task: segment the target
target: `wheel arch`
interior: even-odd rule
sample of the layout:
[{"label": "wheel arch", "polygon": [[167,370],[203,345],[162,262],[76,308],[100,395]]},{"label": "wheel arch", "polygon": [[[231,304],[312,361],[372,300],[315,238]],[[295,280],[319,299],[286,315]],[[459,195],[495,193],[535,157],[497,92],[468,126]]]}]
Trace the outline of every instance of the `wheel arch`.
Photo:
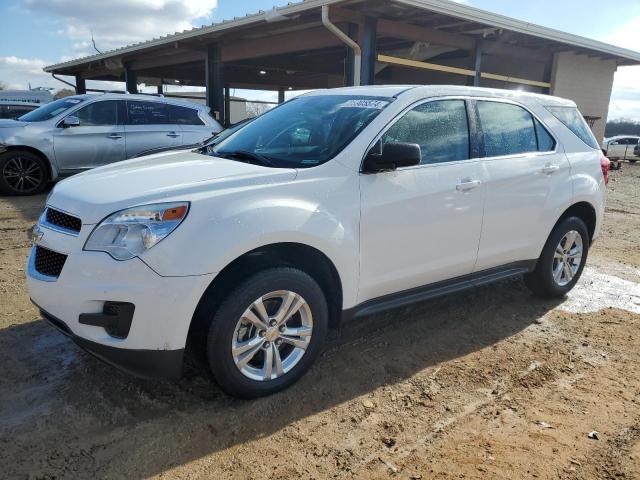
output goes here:
[{"label": "wheel arch", "polygon": [[597,222],[597,217],[595,207],[590,203],[586,201],[580,201],[575,203],[566,209],[561,215],[554,225],[553,230],[562,221],[568,217],[575,216],[583,220],[587,228],[589,235],[589,241],[591,244],[595,233]]},{"label": "wheel arch", "polygon": [[216,275],[203,294],[199,301],[189,327],[187,338],[187,348],[201,358],[205,351],[206,331],[211,312],[215,311],[227,295],[241,282],[248,277],[266,269],[278,266],[288,266],[300,269],[311,276],[320,286],[327,297],[327,301],[329,308],[329,326],[338,327],[343,307],[343,287],[341,278],[336,267],[332,261],[326,254],[314,247],[302,243],[282,242],[258,247],[239,256],[229,263]]},{"label": "wheel arch", "polygon": [[53,165],[49,158],[40,150],[36,148],[24,145],[8,145],[4,147],[4,151],[0,152],[0,154],[15,151],[26,151],[35,155],[41,158],[44,162],[47,168],[48,180],[50,181],[54,179],[54,175],[58,173],[54,169]]}]

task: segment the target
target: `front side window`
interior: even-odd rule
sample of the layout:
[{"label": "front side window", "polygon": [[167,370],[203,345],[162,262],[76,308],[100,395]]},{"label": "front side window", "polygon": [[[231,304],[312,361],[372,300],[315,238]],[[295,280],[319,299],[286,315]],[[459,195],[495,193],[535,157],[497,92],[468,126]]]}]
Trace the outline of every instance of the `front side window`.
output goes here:
[{"label": "front side window", "polygon": [[467,113],[464,100],[441,100],[424,103],[414,108],[401,117],[393,126],[387,130],[381,139],[383,148],[386,143],[394,142],[413,143],[420,145],[422,157],[421,164],[438,163],[465,160],[470,158],[469,146],[469,131]]},{"label": "front side window", "polygon": [[538,151],[536,132],[532,115],[523,108],[513,104],[488,101],[477,101],[477,107],[483,136],[485,157],[492,157],[519,154]]},{"label": "front side window", "polygon": [[169,113],[168,105],[159,102],[135,101],[127,101],[128,119],[128,124],[133,125],[148,125],[169,124],[171,123]]},{"label": "front side window", "polygon": [[75,113],[80,122],[80,126],[113,126],[117,124],[117,113],[116,101],[97,101],[82,108]]},{"label": "front side window", "polygon": [[26,122],[34,122],[45,121],[53,118],[73,107],[78,105],[84,101],[84,98],[67,97],[44,105],[20,117],[19,120]]},{"label": "front side window", "polygon": [[274,167],[301,168],[309,168],[323,163],[334,157],[354,139],[393,99],[385,97],[342,95],[313,95],[295,98],[259,116],[234,133],[207,150],[206,154]]},{"label": "front side window", "polygon": [[547,106],[547,110],[552,113],[555,117],[574,133],[580,139],[591,148],[598,149],[599,147],[597,142],[586,122],[576,107],[569,107]]}]

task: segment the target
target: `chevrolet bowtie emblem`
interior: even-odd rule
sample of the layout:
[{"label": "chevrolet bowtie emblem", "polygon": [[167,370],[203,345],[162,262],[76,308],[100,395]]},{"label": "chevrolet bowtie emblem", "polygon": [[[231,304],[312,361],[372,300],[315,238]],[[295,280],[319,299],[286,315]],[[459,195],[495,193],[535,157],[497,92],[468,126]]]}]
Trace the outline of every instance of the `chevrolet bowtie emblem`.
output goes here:
[{"label": "chevrolet bowtie emblem", "polygon": [[42,239],[44,235],[44,231],[41,229],[39,225],[35,225],[30,229],[30,233],[29,235],[32,242],[32,243],[36,244]]}]

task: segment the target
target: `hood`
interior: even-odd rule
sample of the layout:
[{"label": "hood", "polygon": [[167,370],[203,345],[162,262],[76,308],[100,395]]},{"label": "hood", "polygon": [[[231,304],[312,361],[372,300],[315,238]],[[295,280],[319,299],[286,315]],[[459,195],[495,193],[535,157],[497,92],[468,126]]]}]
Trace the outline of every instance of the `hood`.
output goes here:
[{"label": "hood", "polygon": [[29,124],[27,123],[29,122],[24,122],[16,120],[10,119],[0,119],[0,128],[10,128],[23,127]]},{"label": "hood", "polygon": [[85,224],[93,224],[100,221],[108,215],[118,210],[138,205],[170,201],[192,201],[203,195],[208,195],[225,189],[249,188],[274,183],[289,182],[296,178],[296,169],[280,169],[266,167],[184,151],[172,151],[113,164],[95,169],[73,176],[58,183],[52,193],[47,203],[52,206],[79,216]]}]

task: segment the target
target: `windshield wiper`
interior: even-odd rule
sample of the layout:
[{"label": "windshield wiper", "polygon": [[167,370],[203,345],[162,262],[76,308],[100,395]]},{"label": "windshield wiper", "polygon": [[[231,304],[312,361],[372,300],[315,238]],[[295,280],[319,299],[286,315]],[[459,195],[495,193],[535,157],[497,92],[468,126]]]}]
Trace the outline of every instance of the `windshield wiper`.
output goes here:
[{"label": "windshield wiper", "polygon": [[252,161],[264,166],[272,167],[274,164],[270,159],[263,155],[253,152],[245,150],[235,150],[237,151],[223,152],[213,152],[212,151],[213,155],[220,156],[224,158],[235,159],[242,161],[249,161],[250,164]]}]

